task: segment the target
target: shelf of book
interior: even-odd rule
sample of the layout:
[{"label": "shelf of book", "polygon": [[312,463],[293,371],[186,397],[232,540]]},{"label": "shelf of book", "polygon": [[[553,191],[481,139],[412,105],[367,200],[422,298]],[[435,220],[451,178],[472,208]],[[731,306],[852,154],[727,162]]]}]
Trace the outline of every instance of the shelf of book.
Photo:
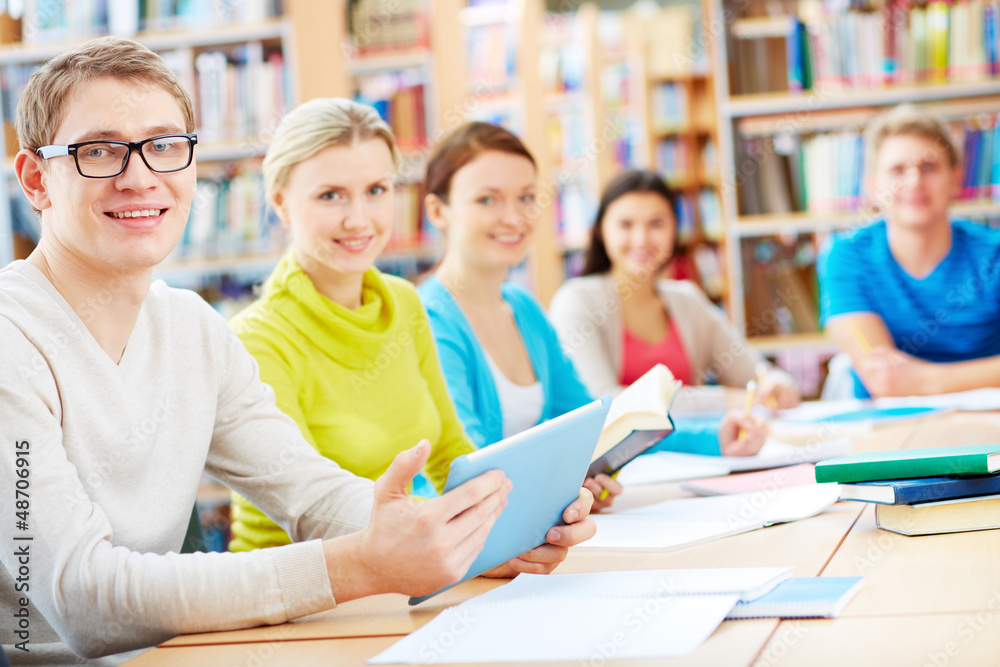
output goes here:
[{"label": "shelf of book", "polygon": [[[827,232],[867,224],[878,219],[878,212],[860,210],[855,212],[820,214],[813,214],[806,212],[779,214],[764,214],[740,216],[737,221],[740,238],[806,233]],[[988,218],[1000,218],[1000,201],[988,200],[961,201],[952,205],[949,210],[952,217],[977,219]]]},{"label": "shelf of book", "polygon": [[[902,102],[918,103],[949,122],[966,155],[966,179],[951,212],[954,217],[997,219],[1000,215],[1000,170],[996,170],[997,106],[1000,102],[1000,54],[997,43],[1000,12],[990,3],[930,3],[926,7],[894,4],[878,12],[858,11],[857,5],[820,0],[812,3],[767,3],[763,1],[703,0],[709,25],[724,26],[726,33],[710,40],[718,115],[717,145],[723,185],[720,189],[726,250],[726,274],[733,277],[728,313],[733,323],[752,337],[768,311],[780,311],[787,321],[769,326],[783,332],[765,340],[770,350],[801,349],[801,339],[787,330],[810,330],[817,325],[813,261],[820,241],[830,231],[848,228],[877,219],[862,189],[864,148],[862,129],[877,113]],[[780,279],[793,280],[804,295],[792,309],[781,304],[776,291]],[[927,12],[945,12],[936,42],[925,36]],[[985,22],[978,24],[973,16],[982,10]],[[949,13],[963,28],[947,21]],[[755,252],[755,244],[769,244]],[[766,258],[782,254],[777,262]]]},{"label": "shelf of book", "polygon": [[730,99],[721,101],[720,105],[728,116],[734,118],[770,114],[809,113],[817,111],[865,106],[887,106],[907,102],[927,102],[950,98],[996,95],[1000,90],[1000,78],[991,78],[980,81],[891,86],[879,89],[829,92],[809,90],[794,94],[784,93],[770,93],[747,95],[734,95]]},{"label": "shelf of book", "polygon": [[722,230],[722,218],[718,192],[719,178],[717,150],[716,107],[713,77],[707,64],[697,52],[697,16],[689,6],[674,6],[648,19],[645,34],[645,60],[647,117],[649,164],[677,192],[678,244],[677,258],[668,269],[670,277],[694,280],[714,302],[724,305],[728,299],[728,283],[722,260],[726,240]]},{"label": "shelf of book", "polygon": [[[250,159],[257,161],[265,152],[267,138],[278,120],[297,97],[296,77],[285,57],[286,48],[295,32],[293,19],[286,15],[232,23],[207,21],[196,26],[181,27],[182,21],[133,21],[133,25],[177,25],[169,28],[129,33],[134,39],[159,52],[192,94],[200,143],[196,150],[200,175],[204,165],[241,162]],[[79,38],[42,41],[38,34],[25,34],[35,41],[9,43],[0,48],[0,72],[2,76],[0,99],[5,128],[0,144],[0,154],[4,155],[3,186],[14,192],[11,206],[0,207],[0,248],[0,262],[5,263],[15,258],[8,240],[13,238],[13,230],[34,230],[33,214],[20,204],[18,192],[10,187],[13,182],[13,157],[17,150],[16,139],[11,125],[17,100],[30,74],[44,61],[85,40],[87,32],[107,32],[108,26],[96,26],[93,31],[81,30]],[[62,24],[69,21],[54,13],[46,18],[50,37],[64,34]],[[32,243],[18,242],[17,258],[30,251]],[[226,179],[225,169],[215,169],[217,185]],[[11,31],[4,31],[4,39],[17,34],[17,23]],[[34,3],[28,3],[25,12],[32,12]],[[38,238],[34,233],[28,237],[33,242]],[[233,93],[238,89],[243,93],[242,97]]]},{"label": "shelf of book", "polygon": [[399,70],[424,68],[433,65],[432,53],[427,47],[423,49],[382,54],[361,56],[348,61],[348,73],[352,76],[361,76]]},{"label": "shelf of book", "polygon": [[[219,46],[255,41],[273,41],[287,39],[291,33],[291,24],[286,18],[278,17],[251,23],[137,32],[128,36],[156,51]],[[62,53],[72,46],[97,36],[96,34],[51,43],[35,44],[10,43],[0,46],[0,66],[13,64],[40,63]]]}]

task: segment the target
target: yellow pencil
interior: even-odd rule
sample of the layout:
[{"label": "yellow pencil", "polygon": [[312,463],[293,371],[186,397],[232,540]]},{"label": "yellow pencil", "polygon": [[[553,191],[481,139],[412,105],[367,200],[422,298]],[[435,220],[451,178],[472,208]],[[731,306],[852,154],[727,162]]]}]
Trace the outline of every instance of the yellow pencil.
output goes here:
[{"label": "yellow pencil", "polygon": [[[757,385],[756,380],[749,380],[746,389],[747,392],[744,412],[744,416],[750,416],[754,404]],[[744,428],[740,428],[738,435],[738,439],[741,441],[745,439],[746,433]]]},{"label": "yellow pencil", "polygon": [[[604,500],[610,495],[608,489],[604,488],[601,492],[598,499],[600,500]],[[613,479],[616,479],[620,471],[620,469],[609,476]]]},{"label": "yellow pencil", "polygon": [[868,354],[872,350],[872,346],[858,324],[853,319],[848,321],[848,324],[852,335],[856,343],[864,354]]},{"label": "yellow pencil", "polygon": [[[758,387],[764,388],[768,387],[767,382],[766,383],[769,368],[767,364],[762,362],[755,366],[755,371]],[[773,411],[777,408],[778,403],[776,398],[773,394],[769,394],[766,399],[766,404],[767,408]]]}]

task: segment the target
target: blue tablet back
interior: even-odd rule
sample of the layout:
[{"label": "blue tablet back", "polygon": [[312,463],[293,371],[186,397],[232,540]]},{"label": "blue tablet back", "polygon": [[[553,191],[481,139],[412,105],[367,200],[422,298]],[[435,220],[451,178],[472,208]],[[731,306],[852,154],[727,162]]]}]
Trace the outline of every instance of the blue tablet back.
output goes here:
[{"label": "blue tablet back", "polygon": [[[489,533],[483,549],[459,583],[479,575],[544,543],[546,534],[551,527],[561,524],[563,510],[578,497],[611,403],[610,397],[605,397],[470,454],[456,458],[452,463],[445,488],[446,492],[489,470],[500,469],[514,482],[507,505]],[[436,594],[411,599],[409,604],[417,604]]]}]

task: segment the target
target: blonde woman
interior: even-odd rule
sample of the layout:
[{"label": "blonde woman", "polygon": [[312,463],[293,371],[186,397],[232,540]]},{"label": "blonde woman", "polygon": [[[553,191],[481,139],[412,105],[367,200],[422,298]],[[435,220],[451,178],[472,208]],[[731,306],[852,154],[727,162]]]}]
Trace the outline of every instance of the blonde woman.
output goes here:
[{"label": "blonde woman", "polygon": [[[297,423],[304,436],[320,453],[359,476],[373,479],[381,476],[396,456],[423,438],[432,443],[425,473],[440,492],[452,458],[476,449],[465,433],[447,392],[427,318],[414,289],[407,281],[380,273],[373,264],[388,242],[393,223],[393,183],[399,155],[390,129],[374,109],[345,99],[316,99],[299,106],[283,119],[267,152],[263,165],[267,198],[292,237],[292,246],[263,286],[261,298],[231,322],[237,335],[259,364],[261,379],[275,390],[278,406]],[[596,528],[589,518],[591,494],[581,490],[581,497],[567,508],[564,518],[569,525],[550,530],[549,542],[494,572],[509,575],[520,571],[547,572],[565,557],[567,547],[591,536]],[[289,540],[285,532],[243,498],[234,496],[231,550],[240,551],[283,544]],[[275,442],[275,465],[280,466],[282,445]]]}]

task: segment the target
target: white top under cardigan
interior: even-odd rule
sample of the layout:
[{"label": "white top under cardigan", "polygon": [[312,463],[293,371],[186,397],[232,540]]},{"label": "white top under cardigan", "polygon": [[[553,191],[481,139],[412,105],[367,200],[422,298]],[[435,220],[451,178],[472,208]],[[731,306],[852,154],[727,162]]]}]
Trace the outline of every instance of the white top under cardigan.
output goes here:
[{"label": "white top under cardigan", "polygon": [[[259,381],[256,364],[221,317],[193,292],[152,284],[119,365],[111,360],[62,296],[35,266],[21,260],[0,271],[0,450],[0,640],[13,664],[117,664],[135,654],[120,653],[159,643],[174,635],[278,623],[335,606],[320,539],[357,531],[369,522],[374,484],[349,474],[315,452],[302,437],[296,424],[277,409],[272,390]],[[203,469],[250,499],[303,543],[248,553],[179,554]],[[15,442],[28,442],[30,511],[27,531],[15,530]],[[30,591],[15,592],[15,544],[30,545]],[[15,619],[21,597],[29,598],[30,653],[16,649]],[[32,536],[32,541],[14,542],[14,536]]]},{"label": "white top under cardigan", "polygon": [[[576,278],[566,281],[554,295],[549,308],[551,319],[564,349],[574,364],[582,380],[593,395],[618,394],[623,388],[619,381],[622,364],[623,326],[620,298],[610,272]],[[708,300],[698,287],[690,282],[664,279],[656,282],[656,290],[670,318],[672,326],[676,327],[689,358],[696,383],[704,383],[708,371],[713,371],[724,386],[741,387],[754,378],[756,365],[764,360],[728,322],[723,312]],[[790,376],[777,369],[770,370],[781,375],[782,380],[794,385]]]},{"label": "white top under cardigan", "polygon": [[528,429],[540,422],[544,406],[545,398],[541,383],[537,380],[529,385],[519,385],[510,380],[498,367],[488,352],[486,358],[495,383],[501,410],[503,422],[502,431],[503,438],[507,438]]}]

